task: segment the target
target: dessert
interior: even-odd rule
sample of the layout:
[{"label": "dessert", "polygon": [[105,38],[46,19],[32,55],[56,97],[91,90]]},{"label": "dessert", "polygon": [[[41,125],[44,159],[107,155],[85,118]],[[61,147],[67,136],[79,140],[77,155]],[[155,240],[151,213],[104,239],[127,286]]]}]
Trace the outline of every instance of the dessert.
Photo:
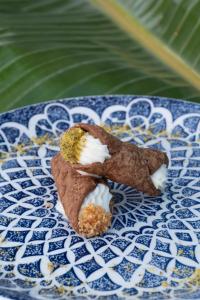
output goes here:
[{"label": "dessert", "polygon": [[86,237],[90,237],[102,234],[107,230],[111,223],[112,214],[111,211],[111,203],[112,195],[109,190],[109,188],[105,180],[95,176],[82,175],[77,172],[69,163],[65,161],[61,154],[57,154],[51,161],[52,172],[57,188],[60,200],[64,209],[64,211],[72,227],[80,234]]},{"label": "dessert", "polygon": [[105,233],[111,224],[112,214],[112,195],[107,184],[107,179],[134,187],[134,188],[151,196],[159,195],[165,185],[168,161],[167,155],[161,151],[139,147],[129,143],[121,141],[107,132],[99,126],[86,124],[78,124],[68,130],[61,136],[60,143],[60,152],[53,158],[51,163],[52,171],[64,212],[68,218],[71,225],[78,233],[86,237],[91,237]]},{"label": "dessert", "polygon": [[107,132],[102,128],[96,125],[85,124],[81,123],[71,128],[62,135],[60,143],[61,155],[65,161],[71,164],[73,168],[77,170],[82,175],[98,176],[102,176],[119,183],[128,185],[133,187],[140,191],[152,196],[159,195],[162,190],[163,190],[166,179],[166,175],[168,162],[168,158],[166,154],[160,151],[152,149],[142,148],[126,142],[121,141]]}]

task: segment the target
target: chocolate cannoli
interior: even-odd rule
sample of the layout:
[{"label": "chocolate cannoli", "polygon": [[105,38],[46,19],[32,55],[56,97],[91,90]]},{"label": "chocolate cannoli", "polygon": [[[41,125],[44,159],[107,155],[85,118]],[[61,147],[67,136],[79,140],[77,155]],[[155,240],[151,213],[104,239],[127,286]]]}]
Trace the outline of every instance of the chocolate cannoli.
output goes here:
[{"label": "chocolate cannoli", "polygon": [[112,207],[111,203],[112,195],[106,182],[104,179],[95,176],[85,176],[81,175],[68,163],[64,159],[61,154],[57,154],[51,161],[52,174],[54,178],[57,188],[60,200],[64,209],[64,211],[72,227],[80,234],[86,237],[90,237],[102,234],[107,231],[111,223],[112,213]]},{"label": "chocolate cannoli", "polygon": [[60,143],[61,152],[60,152],[65,161],[68,161],[81,175],[90,174],[94,174],[99,176],[103,176],[113,181],[133,187],[140,191],[152,196],[159,195],[164,186],[166,179],[167,168],[168,162],[168,158],[166,154],[160,151],[151,149],[141,148],[133,144],[121,141],[107,132],[100,126],[80,123],[71,128],[62,135]]}]

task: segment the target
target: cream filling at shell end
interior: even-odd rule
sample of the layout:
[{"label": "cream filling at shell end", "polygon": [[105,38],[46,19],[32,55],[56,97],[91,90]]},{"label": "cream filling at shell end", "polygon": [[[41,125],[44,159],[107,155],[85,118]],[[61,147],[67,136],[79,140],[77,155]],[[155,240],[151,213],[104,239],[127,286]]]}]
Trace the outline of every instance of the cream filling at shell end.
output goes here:
[{"label": "cream filling at shell end", "polygon": [[104,184],[99,183],[94,190],[87,195],[82,204],[81,208],[83,208],[90,204],[92,204],[96,206],[101,206],[106,212],[110,213],[110,201],[112,198],[113,197],[109,190],[108,186],[107,186]]},{"label": "cream filling at shell end", "polygon": [[58,198],[57,202],[55,207],[57,211],[61,214],[66,218],[67,218],[66,214],[65,213],[63,205],[60,199]]},{"label": "cream filling at shell end", "polygon": [[83,165],[89,164],[97,162],[103,163],[105,160],[111,157],[109,153],[109,151],[107,145],[103,145],[99,139],[94,137],[88,133],[86,133],[85,136],[85,141],[84,146],[80,154],[79,163]]},{"label": "cream filling at shell end", "polygon": [[[83,208],[87,206],[88,204],[92,204],[101,206],[105,211],[109,213],[110,211],[110,201],[112,198],[113,197],[109,190],[108,186],[107,186],[104,184],[97,184],[96,188],[86,196],[82,204],[81,208]],[[56,210],[60,213],[66,218],[67,218],[66,214],[65,213],[64,208],[60,199],[59,198],[56,204]]]},{"label": "cream filling at shell end", "polygon": [[167,168],[165,164],[162,164],[160,168],[155,172],[153,174],[151,177],[153,183],[156,188],[162,191],[164,190],[166,181],[167,179]]}]

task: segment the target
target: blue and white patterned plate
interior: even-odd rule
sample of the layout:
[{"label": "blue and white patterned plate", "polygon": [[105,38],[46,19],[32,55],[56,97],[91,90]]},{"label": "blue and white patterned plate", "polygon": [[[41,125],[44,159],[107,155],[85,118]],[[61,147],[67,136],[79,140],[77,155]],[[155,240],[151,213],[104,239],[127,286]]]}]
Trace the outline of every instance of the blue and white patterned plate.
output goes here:
[{"label": "blue and white patterned plate", "polygon": [[[200,146],[200,105],[177,100],[154,97],[109,96],[107,97],[88,97],[57,101],[23,108],[0,115],[0,196],[0,295],[14,299],[134,299],[200,299]],[[101,237],[86,239],[76,234],[62,215],[56,210],[57,194],[50,170],[50,160],[58,150],[57,141],[60,134],[75,123],[80,121],[106,125],[124,140],[167,151],[170,161],[167,184],[164,194],[159,197],[148,197],[126,186],[110,183],[115,196],[115,207],[111,229]]]}]

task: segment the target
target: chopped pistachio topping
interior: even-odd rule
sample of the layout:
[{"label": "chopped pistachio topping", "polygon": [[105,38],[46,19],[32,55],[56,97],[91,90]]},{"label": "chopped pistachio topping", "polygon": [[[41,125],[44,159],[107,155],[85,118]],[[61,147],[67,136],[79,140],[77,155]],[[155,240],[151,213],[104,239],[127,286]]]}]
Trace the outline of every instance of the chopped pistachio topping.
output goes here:
[{"label": "chopped pistachio topping", "polygon": [[82,150],[85,143],[85,131],[80,128],[72,128],[67,131],[61,136],[60,145],[61,153],[64,159],[69,162],[72,163],[76,163],[79,161],[81,150]]}]

